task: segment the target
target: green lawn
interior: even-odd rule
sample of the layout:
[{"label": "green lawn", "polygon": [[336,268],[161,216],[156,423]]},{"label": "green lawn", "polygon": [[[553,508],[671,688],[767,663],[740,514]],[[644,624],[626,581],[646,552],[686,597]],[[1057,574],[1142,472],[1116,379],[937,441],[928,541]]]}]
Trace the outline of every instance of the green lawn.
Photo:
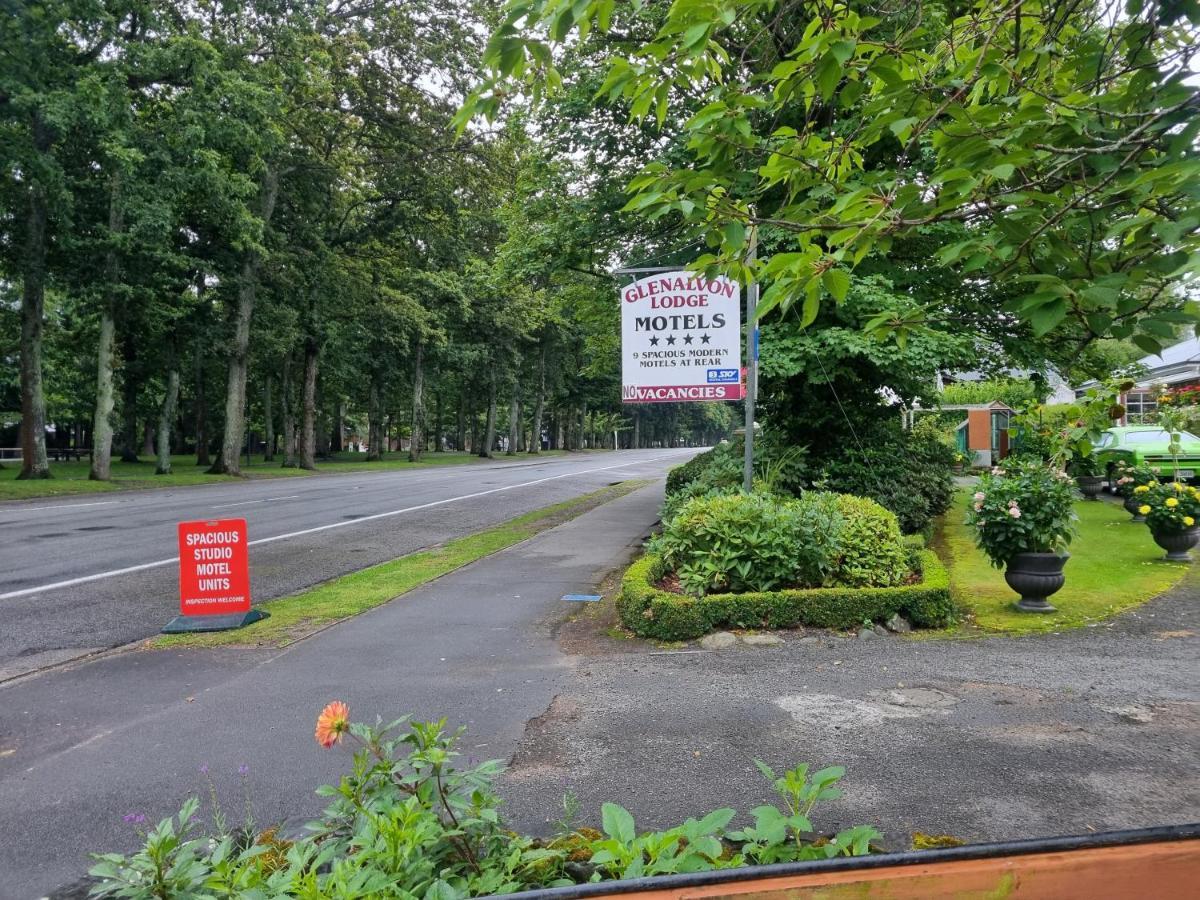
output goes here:
[{"label": "green lawn", "polygon": [[268,602],[264,607],[271,616],[238,630],[218,632],[160,636],[151,643],[156,647],[241,645],[282,646],[337,622],[359,614],[397,597],[425,583],[481,558],[513,545],[646,485],[648,481],[630,480],[606,487],[588,494],[525,514],[501,525],[448,542],[444,545],[398,558],[321,584],[300,593]]},{"label": "green lawn", "polygon": [[[0,500],[13,500],[74,494],[94,493],[125,489],[158,488],[224,482],[235,480],[227,476],[207,474],[206,467],[197,467],[193,455],[172,456],[172,473],[168,476],[154,475],[155,461],[144,458],[135,464],[113,460],[111,482],[88,481],[88,461],[51,462],[52,479],[20,481],[16,477],[20,470],[19,462],[6,461],[0,469]],[[484,464],[488,462],[472,454],[454,452],[426,453],[421,463],[409,463],[403,452],[396,452],[379,462],[366,462],[365,454],[345,452],[320,462],[317,469],[319,473],[357,472],[431,467],[435,466]],[[303,477],[314,473],[294,468],[282,469],[279,459],[268,463],[260,456],[253,456],[248,466],[243,460],[243,471],[248,478]],[[511,457],[497,455],[496,461],[529,459],[525,453]],[[563,455],[566,451],[542,451],[541,457]]]},{"label": "green lawn", "polygon": [[1077,502],[1079,533],[1070,546],[1071,557],[1065,568],[1066,585],[1049,600],[1059,611],[1053,614],[1018,613],[1012,605],[1016,597],[1004,580],[1002,571],[992,568],[984,554],[975,547],[972,530],[963,524],[969,500],[967,492],[960,492],[943,522],[937,545],[949,567],[952,593],[958,603],[974,612],[974,625],[986,631],[1013,633],[1047,632],[1086,625],[1135,606],[1167,590],[1181,580],[1190,566],[1162,561],[1163,551],[1155,544],[1145,524],[1132,522],[1130,516],[1120,506],[1107,502]]}]

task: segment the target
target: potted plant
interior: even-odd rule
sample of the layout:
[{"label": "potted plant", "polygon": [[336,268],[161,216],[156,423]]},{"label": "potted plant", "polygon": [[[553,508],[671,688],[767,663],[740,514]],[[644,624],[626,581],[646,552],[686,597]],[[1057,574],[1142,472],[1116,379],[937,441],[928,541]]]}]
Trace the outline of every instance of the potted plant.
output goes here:
[{"label": "potted plant", "polygon": [[993,566],[1004,569],[1006,583],[1021,596],[1015,607],[1027,612],[1051,612],[1055,609],[1046,600],[1066,583],[1063,568],[1069,556],[1065,551],[1074,534],[1073,479],[1065,473],[1034,460],[1011,462],[982,476],[978,491],[974,494],[967,521],[975,530],[977,544],[989,558]]},{"label": "potted plant", "polygon": [[1100,474],[1099,466],[1095,455],[1089,452],[1085,455],[1074,455],[1068,464],[1067,470],[1075,479],[1076,484],[1085,500],[1097,501],[1103,487],[1103,479]]},{"label": "potted plant", "polygon": [[1138,494],[1142,502],[1139,512],[1144,516],[1156,543],[1167,552],[1165,559],[1172,561],[1189,562],[1191,558],[1188,551],[1200,542],[1200,491],[1179,482],[1170,482],[1162,484],[1157,484]]},{"label": "potted plant", "polygon": [[959,452],[954,453],[953,470],[955,474],[963,474],[967,460],[966,454]]},{"label": "potted plant", "polygon": [[1115,493],[1124,498],[1123,505],[1133,518],[1133,522],[1146,522],[1145,516],[1141,514],[1140,507],[1144,505],[1142,495],[1148,492],[1150,488],[1158,484],[1157,473],[1147,465],[1132,466],[1121,460],[1111,469],[1111,486]]}]

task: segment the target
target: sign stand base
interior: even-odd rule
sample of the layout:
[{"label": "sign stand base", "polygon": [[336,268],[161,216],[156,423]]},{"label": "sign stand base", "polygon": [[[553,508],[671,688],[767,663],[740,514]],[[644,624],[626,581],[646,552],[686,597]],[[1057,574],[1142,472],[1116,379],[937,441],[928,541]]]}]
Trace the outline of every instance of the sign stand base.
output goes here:
[{"label": "sign stand base", "polygon": [[269,617],[269,613],[258,609],[252,609],[244,613],[222,614],[218,615],[176,616],[163,627],[161,633],[170,634],[222,631],[241,628],[258,621]]}]

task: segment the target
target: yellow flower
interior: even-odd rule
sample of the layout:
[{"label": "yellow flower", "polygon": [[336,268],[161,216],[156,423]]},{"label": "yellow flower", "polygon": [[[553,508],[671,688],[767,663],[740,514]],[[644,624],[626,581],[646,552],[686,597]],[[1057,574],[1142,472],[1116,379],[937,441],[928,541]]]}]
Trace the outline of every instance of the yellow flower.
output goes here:
[{"label": "yellow flower", "polygon": [[1149,514],[1152,508],[1148,505],[1143,505],[1139,507],[1139,514],[1144,516]]},{"label": "yellow flower", "polygon": [[1173,482],[1172,485],[1173,489],[1177,492],[1183,491],[1184,487],[1181,483],[1177,482]]},{"label": "yellow flower", "polygon": [[1165,505],[1170,508],[1176,507],[1179,502],[1177,498],[1172,497],[1165,499]]},{"label": "yellow flower", "polygon": [[1189,516],[1183,516],[1183,522],[1185,526],[1190,527],[1194,525],[1195,521],[1193,517]]},{"label": "yellow flower", "polygon": [[1148,492],[1150,488],[1146,485],[1139,485],[1134,490],[1135,493],[1144,493]]},{"label": "yellow flower", "polygon": [[1149,483],[1150,486],[1158,486],[1159,482],[1156,480],[1151,480]]}]

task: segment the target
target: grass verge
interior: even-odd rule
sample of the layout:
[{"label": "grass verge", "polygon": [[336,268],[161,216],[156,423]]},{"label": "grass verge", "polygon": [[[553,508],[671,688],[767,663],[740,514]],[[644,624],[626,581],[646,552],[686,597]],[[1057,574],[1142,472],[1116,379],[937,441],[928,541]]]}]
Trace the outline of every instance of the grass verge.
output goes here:
[{"label": "grass verge", "polygon": [[501,525],[451,541],[444,545],[405,556],[323,583],[300,593],[264,604],[271,617],[239,630],[208,633],[160,636],[150,642],[156,648],[187,646],[202,647],[242,645],[282,647],[300,638],[389,601],[421,585],[486,556],[511,546],[644,486],[648,481],[631,479],[573,499],[525,514]]},{"label": "grass verge", "polygon": [[1071,557],[1065,567],[1066,585],[1049,600],[1059,611],[1052,614],[1021,613],[1012,607],[1016,596],[1004,581],[1003,572],[991,566],[986,556],[975,546],[971,529],[964,524],[969,495],[961,491],[941,524],[938,546],[949,569],[952,594],[957,603],[973,612],[975,625],[984,631],[1012,634],[1039,633],[1084,626],[1137,606],[1177,584],[1188,571],[1188,565],[1162,562],[1163,551],[1155,544],[1145,524],[1135,523],[1119,505],[1107,502],[1076,502],[1079,531],[1070,548]]},{"label": "grass verge", "polygon": [[[163,476],[155,475],[155,460],[144,458],[136,462],[112,461],[112,481],[100,482],[87,480],[90,464],[87,460],[50,462],[52,478],[22,481],[16,479],[20,469],[20,462],[4,461],[0,471],[0,501],[78,494],[90,494],[129,489],[163,488],[236,481],[235,477],[209,474],[206,467],[197,466],[193,455],[172,456],[172,474]],[[565,451],[541,451],[540,456],[530,457],[524,453],[511,457],[499,455],[493,460],[485,460],[474,454],[454,452],[426,453],[420,463],[410,463],[399,450],[380,462],[367,462],[363,453],[344,452],[320,462],[315,472],[294,468],[282,468],[279,458],[268,463],[260,456],[253,456],[250,463],[243,462],[243,474],[248,478],[302,477],[317,474],[383,471],[518,461],[563,455]]]}]

